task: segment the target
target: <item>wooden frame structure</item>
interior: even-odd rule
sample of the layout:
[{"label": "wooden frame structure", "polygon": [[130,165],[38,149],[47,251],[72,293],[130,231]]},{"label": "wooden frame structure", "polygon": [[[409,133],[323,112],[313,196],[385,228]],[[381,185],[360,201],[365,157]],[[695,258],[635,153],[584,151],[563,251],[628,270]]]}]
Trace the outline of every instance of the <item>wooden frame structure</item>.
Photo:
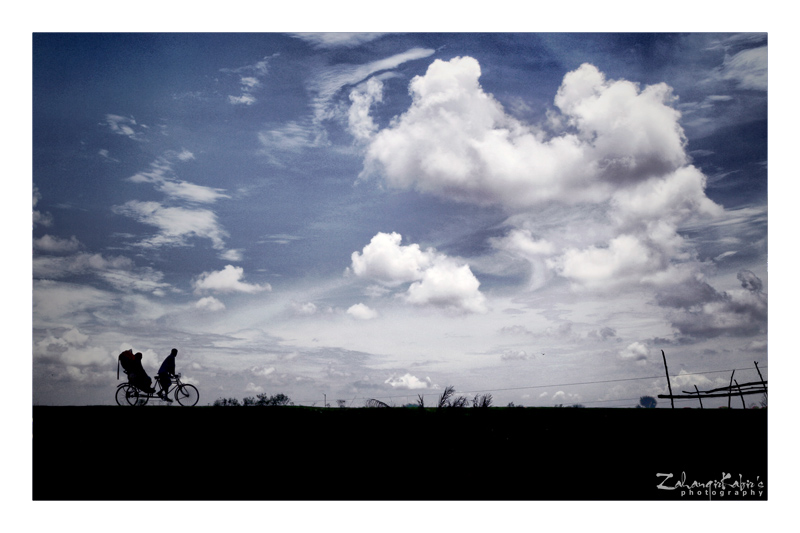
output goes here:
[{"label": "wooden frame structure", "polygon": [[734,378],[735,368],[732,373],[729,386],[717,388],[705,391],[700,391],[695,384],[695,391],[682,391],[684,394],[673,394],[665,355],[663,350],[661,350],[664,363],[668,386],[669,394],[665,395],[658,395],[658,398],[669,398],[671,402],[671,406],[674,410],[674,399],[698,399],[700,403],[700,408],[703,408],[702,398],[709,398],[728,397],[728,409],[731,405],[731,398],[738,395],[741,399],[743,408],[746,408],[744,396],[752,394],[762,394],[767,395],[767,381],[765,381],[758,367],[758,362],[754,361],[755,367],[759,375],[760,381],[750,382],[739,384]]}]

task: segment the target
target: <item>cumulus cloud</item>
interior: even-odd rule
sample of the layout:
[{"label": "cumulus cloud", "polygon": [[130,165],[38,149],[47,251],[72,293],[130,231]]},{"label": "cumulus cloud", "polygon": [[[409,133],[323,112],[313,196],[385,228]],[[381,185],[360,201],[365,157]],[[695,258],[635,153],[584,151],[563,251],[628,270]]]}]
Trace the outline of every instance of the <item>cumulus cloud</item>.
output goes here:
[{"label": "cumulus cloud", "polygon": [[646,361],[648,354],[648,349],[646,345],[640,342],[634,342],[629,345],[618,353],[619,358],[625,361]]},{"label": "cumulus cloud", "polygon": [[221,293],[229,293],[236,292],[252,294],[263,291],[270,291],[271,287],[268,283],[262,284],[252,284],[242,281],[244,274],[243,268],[227,265],[222,271],[204,272],[194,281],[195,292],[210,291]]},{"label": "cumulus cloud", "polygon": [[363,320],[369,320],[378,317],[378,312],[362,303],[359,303],[354,305],[347,309],[347,313],[355,318]]},{"label": "cumulus cloud", "polygon": [[658,294],[659,304],[674,308],[669,317],[672,323],[679,333],[699,338],[713,338],[721,335],[742,336],[766,333],[768,320],[768,297],[762,290],[763,283],[755,274],[747,270],[743,270],[736,274],[743,288],[739,290],[735,290],[719,292],[701,279],[692,279],[686,280],[683,292],[675,289]]},{"label": "cumulus cloud", "polygon": [[469,265],[460,265],[448,258],[438,258],[435,264],[423,271],[421,280],[411,284],[406,295],[406,300],[412,304],[423,305],[432,305],[440,307],[459,309],[467,312],[482,313],[487,313],[486,298],[479,290],[480,283],[471,271]]},{"label": "cumulus cloud", "polygon": [[[680,227],[698,220],[723,216],[724,210],[705,195],[706,176],[690,163],[671,88],[663,83],[643,87],[628,80],[610,80],[593,65],[585,64],[566,74],[554,98],[554,108],[542,129],[527,125],[508,114],[480,85],[481,66],[472,57],[457,57],[449,61],[435,60],[424,73],[410,82],[411,107],[386,128],[370,135],[361,178],[380,174],[391,187],[408,188],[462,202],[498,205],[515,214],[517,221],[548,205],[577,206],[583,216],[592,215],[594,224],[587,232],[585,217],[577,233],[554,224],[512,228],[505,237],[491,239],[492,247],[526,260],[531,266],[531,289],[539,288],[557,274],[570,280],[574,288],[606,289],[627,284],[637,285],[668,270],[675,262],[694,260],[691,247],[679,233]],[[584,242],[568,242],[579,234]]]},{"label": "cumulus cloud", "polygon": [[421,250],[418,244],[401,245],[401,236],[396,233],[377,233],[361,252],[354,252],[351,256],[351,271],[357,276],[381,283],[392,288],[410,282],[411,284],[403,297],[409,303],[420,305],[429,305],[479,313],[486,312],[485,296],[479,291],[480,283],[474,275],[467,264],[461,264],[443,254],[438,253],[433,249]]},{"label": "cumulus cloud", "polygon": [[647,274],[660,267],[663,259],[636,237],[631,235],[622,235],[611,240],[608,247],[601,248],[593,246],[583,250],[567,249],[562,256],[550,263],[563,276],[575,282],[577,286],[592,288],[605,288],[612,284],[616,286],[633,282],[637,283]]},{"label": "cumulus cloud", "polygon": [[389,384],[392,388],[413,390],[430,388],[433,386],[430,378],[428,377],[422,380],[408,373],[400,377],[392,376],[383,383]]},{"label": "cumulus cloud", "polygon": [[624,80],[610,81],[594,66],[586,64],[567,74],[555,98],[555,104],[562,113],[561,124],[567,129],[563,134],[549,136],[524,124],[507,114],[499,103],[482,89],[478,81],[481,71],[478,62],[470,57],[457,57],[447,62],[436,59],[424,75],[415,77],[409,86],[413,101],[411,107],[389,127],[376,134],[369,147],[365,162],[365,173],[381,171],[391,186],[416,189],[448,198],[482,204],[497,204],[512,208],[526,208],[552,199],[566,202],[607,200],[618,186],[674,171],[686,163],[685,138],[678,124],[679,113],[670,106],[672,95],[668,86],[661,84],[640,89],[636,84]]},{"label": "cumulus cloud", "polygon": [[388,234],[380,232],[371,239],[370,243],[363,248],[362,252],[355,252],[351,254],[352,270],[357,276],[370,279],[390,286],[394,286],[404,283],[421,279],[424,270],[432,265],[434,257],[431,251],[422,251],[418,244],[401,245],[402,236],[397,233]]},{"label": "cumulus cloud", "polygon": [[194,304],[196,308],[205,311],[217,311],[224,310],[226,307],[223,302],[217,299],[212,296],[208,296],[200,299]]}]

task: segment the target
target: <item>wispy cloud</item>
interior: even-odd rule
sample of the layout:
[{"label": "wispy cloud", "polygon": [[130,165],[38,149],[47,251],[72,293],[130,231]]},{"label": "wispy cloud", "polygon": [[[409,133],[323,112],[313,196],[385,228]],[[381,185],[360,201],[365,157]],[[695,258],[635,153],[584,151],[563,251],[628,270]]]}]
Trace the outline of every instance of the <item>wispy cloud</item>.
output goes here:
[{"label": "wispy cloud", "polygon": [[121,256],[107,257],[97,253],[78,253],[65,256],[38,256],[33,258],[33,274],[35,278],[44,279],[56,279],[67,278],[78,275],[92,275],[104,281],[116,289],[124,292],[137,291],[152,293],[159,296],[165,294],[165,290],[173,290],[171,286],[163,281],[163,274],[149,267],[136,267],[131,259]]},{"label": "wispy cloud", "polygon": [[113,114],[107,114],[105,118],[106,120],[105,124],[109,127],[110,130],[116,134],[125,136],[133,140],[142,140],[143,136],[141,129],[147,127],[137,123],[135,119],[131,117],[126,117]]},{"label": "wispy cloud", "polygon": [[41,194],[36,185],[34,183],[32,194],[32,205],[33,209],[32,214],[32,220],[34,229],[37,225],[46,226],[50,226],[52,223],[52,216],[48,213],[44,213],[36,209],[38,203],[41,199]]},{"label": "wispy cloud", "polygon": [[433,54],[436,50],[420,48],[414,48],[402,53],[361,65],[351,64],[343,64],[319,69],[309,85],[309,90],[316,95],[312,103],[315,120],[319,122],[335,117],[335,110],[330,104],[343,88],[355,86],[364,81],[374,74],[394,69],[406,62],[425,58]]},{"label": "wispy cloud", "polygon": [[293,36],[311,44],[316,48],[335,48],[344,47],[351,48],[376,39],[386,35],[386,33],[374,32],[303,32],[290,34]]},{"label": "wispy cloud", "polygon": [[274,54],[271,56],[266,56],[256,63],[232,69],[226,68],[220,69],[221,72],[233,74],[239,76],[239,88],[241,93],[237,95],[229,95],[228,98],[229,103],[235,105],[244,105],[249,106],[255,104],[257,100],[254,94],[262,87],[262,79],[269,73],[269,63],[280,54]]},{"label": "wispy cloud", "polygon": [[194,154],[187,150],[183,150],[179,153],[170,152],[152,162],[149,169],[135,174],[127,180],[137,183],[149,183],[154,185],[155,189],[172,198],[198,203],[213,203],[222,198],[231,198],[224,193],[224,189],[215,188],[194,184],[177,178],[174,169],[174,163],[176,159],[181,162],[189,161],[194,159]]},{"label": "wispy cloud", "polygon": [[137,246],[148,247],[173,246],[187,246],[189,238],[205,238],[211,241],[213,248],[221,250],[224,246],[224,238],[229,235],[221,226],[215,213],[209,210],[180,207],[169,207],[156,202],[145,202],[134,200],[113,208],[114,212],[134,219],[140,222],[157,228],[159,233],[138,242]]}]

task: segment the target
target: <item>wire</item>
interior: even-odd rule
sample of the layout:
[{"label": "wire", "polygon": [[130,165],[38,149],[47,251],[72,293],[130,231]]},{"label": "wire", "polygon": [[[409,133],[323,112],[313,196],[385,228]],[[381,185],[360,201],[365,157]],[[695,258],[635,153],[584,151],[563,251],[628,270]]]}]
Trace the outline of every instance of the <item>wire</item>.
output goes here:
[{"label": "wire", "polygon": [[[465,394],[495,392],[501,392],[541,388],[574,386],[632,381],[664,378],[664,375],[657,375],[653,376],[648,376],[632,378],[624,378],[605,380],[564,383],[553,384],[491,389],[456,391],[458,393]],[[718,373],[726,373],[738,370],[752,370],[750,367],[742,368],[686,373],[680,374],[680,376],[700,375]],[[354,398],[350,402],[357,400],[407,398],[415,394],[404,394],[400,395]],[[580,403],[597,403],[615,401],[625,401],[638,400],[638,398],[625,400],[601,400],[582,402]],[[428,396],[436,394],[442,389],[435,389],[437,390],[425,393],[414,393],[420,396]],[[316,404],[318,400],[297,402],[300,404]],[[759,369],[767,369],[769,366],[764,366]]]}]

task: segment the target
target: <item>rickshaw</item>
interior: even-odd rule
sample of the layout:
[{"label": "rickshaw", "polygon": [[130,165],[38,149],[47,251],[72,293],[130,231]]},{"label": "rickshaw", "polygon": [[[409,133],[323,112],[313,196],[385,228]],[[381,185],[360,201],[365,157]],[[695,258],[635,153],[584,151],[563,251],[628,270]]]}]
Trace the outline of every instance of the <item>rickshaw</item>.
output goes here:
[{"label": "rickshaw", "polygon": [[168,390],[164,391],[159,379],[156,379],[158,390],[153,389],[153,392],[149,392],[138,387],[130,381],[120,384],[117,388],[115,396],[116,403],[121,406],[142,406],[147,404],[150,399],[164,401],[159,393],[164,392],[164,398],[172,394],[180,406],[192,406],[196,405],[199,399],[199,394],[198,390],[194,385],[186,383],[182,383],[180,379],[181,374],[176,374],[171,380]]}]

